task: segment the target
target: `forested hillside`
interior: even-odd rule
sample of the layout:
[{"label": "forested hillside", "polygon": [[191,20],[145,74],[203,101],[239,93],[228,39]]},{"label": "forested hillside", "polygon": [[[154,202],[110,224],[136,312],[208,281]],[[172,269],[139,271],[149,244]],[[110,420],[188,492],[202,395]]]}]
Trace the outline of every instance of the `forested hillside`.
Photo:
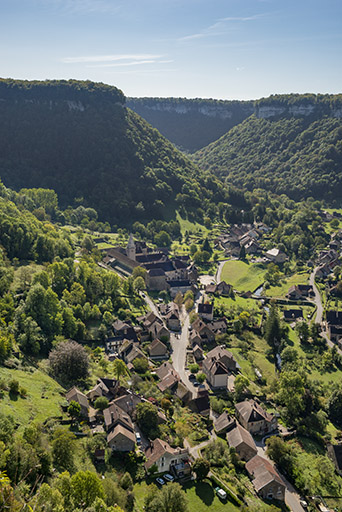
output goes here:
[{"label": "forested hillside", "polygon": [[121,91],[113,87],[87,82],[68,81],[36,82],[0,80],[0,176],[6,185],[18,189],[25,187],[45,187],[57,191],[62,206],[81,204],[87,207],[95,207],[101,219],[120,224],[154,218],[171,217],[175,207],[176,195],[180,194],[177,205],[190,209],[197,209],[205,199],[211,198],[217,188],[210,186],[204,174],[157,131],[135,113],[123,106],[124,97]]},{"label": "forested hillside", "polygon": [[276,97],[256,103],[256,114],[235,127],[213,144],[197,152],[194,156],[194,160],[203,169],[209,169],[222,179],[246,189],[263,188],[280,194],[285,193],[295,199],[312,196],[320,199],[339,200],[342,190],[342,141],[341,96],[323,96],[312,101],[312,95],[302,96],[295,95],[286,97]]},{"label": "forested hillside", "polygon": [[254,112],[253,102],[235,101],[228,101],[208,99],[162,98],[127,98],[127,106],[140,115],[156,128],[168,139],[184,151],[193,152],[216,140],[233,127],[241,122]]}]

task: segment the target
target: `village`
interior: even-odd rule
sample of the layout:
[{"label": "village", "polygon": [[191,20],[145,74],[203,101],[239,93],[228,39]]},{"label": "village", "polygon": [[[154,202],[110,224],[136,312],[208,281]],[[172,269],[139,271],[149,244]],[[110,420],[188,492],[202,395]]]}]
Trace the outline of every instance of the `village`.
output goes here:
[{"label": "village", "polygon": [[[322,338],[340,354],[342,334],[342,311],[336,310],[325,311],[321,296],[322,290],[317,283],[326,283],[324,293],[334,296],[336,285],[330,278],[340,263],[342,232],[334,233],[327,247],[306,263],[310,271],[306,284],[294,282],[279,299],[273,299],[262,286],[241,292],[221,276],[224,263],[248,257],[255,263],[282,267],[288,260],[288,256],[278,247],[262,250],[262,240],[271,230],[267,225],[261,223],[254,225],[236,225],[212,241],[224,254],[223,264],[219,261],[216,275],[205,275],[188,255],[170,255],[166,248],[154,249],[130,235],[126,247],[114,247],[103,249],[102,267],[127,277],[136,269],[140,269],[147,288],[139,292],[146,304],[147,312],[134,322],[117,320],[112,323],[112,333],[105,341],[105,353],[109,361],[122,360],[132,376],[140,364],[145,365],[154,377],[156,387],[169,403],[170,410],[176,403],[202,418],[207,432],[206,438],[197,445],[186,440],[179,447],[158,437],[149,438],[141,424],[138,411],[153,405],[157,415],[157,424],[161,426],[170,423],[170,416],[159,400],[122,386],[119,380],[111,377],[99,378],[95,387],[84,393],[74,387],[65,395],[68,403],[76,402],[80,405],[82,419],[88,423],[93,434],[102,433],[106,435],[108,449],[114,454],[138,451],[143,457],[143,465],[147,477],[154,476],[159,487],[174,481],[184,482],[195,478],[194,462],[201,459],[204,447],[217,438],[224,439],[240,460],[245,462],[244,469],[250,480],[252,493],[264,500],[284,503],[294,512],[307,510],[307,498],[302,498],[266,454],[266,439],[273,435],[282,437],[291,436],[291,432],[278,421],[279,415],[274,404],[265,403],[263,399],[249,390],[248,381],[238,360],[222,341],[235,330],[236,322],[225,315],[217,315],[216,300],[238,297],[256,304],[258,315],[247,325],[250,331],[262,336],[265,317],[272,302],[278,302],[285,322],[293,329],[304,319],[319,324]],[[211,474],[217,483],[215,491],[220,500],[233,499],[237,503],[244,502],[211,469]],[[342,474],[342,445],[330,444],[328,452],[338,472]],[[211,406],[213,396],[223,400],[229,399],[232,406],[221,413],[214,411]],[[105,448],[95,450],[94,457],[100,464],[105,458]],[[99,398],[106,398],[105,409],[98,409],[94,403]],[[255,365],[253,369],[257,382],[263,379],[262,371]],[[322,512],[330,510],[322,498],[317,505]],[[276,371],[281,371],[281,362],[279,357],[275,360]]]}]

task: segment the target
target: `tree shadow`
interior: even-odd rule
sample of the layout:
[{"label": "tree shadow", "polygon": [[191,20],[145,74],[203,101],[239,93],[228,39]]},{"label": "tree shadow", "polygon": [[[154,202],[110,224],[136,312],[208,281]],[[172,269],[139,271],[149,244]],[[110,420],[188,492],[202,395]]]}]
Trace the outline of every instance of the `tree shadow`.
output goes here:
[{"label": "tree shadow", "polygon": [[196,494],[207,506],[211,505],[213,501],[215,496],[214,491],[211,485],[207,482],[196,482],[195,485],[195,490]]}]

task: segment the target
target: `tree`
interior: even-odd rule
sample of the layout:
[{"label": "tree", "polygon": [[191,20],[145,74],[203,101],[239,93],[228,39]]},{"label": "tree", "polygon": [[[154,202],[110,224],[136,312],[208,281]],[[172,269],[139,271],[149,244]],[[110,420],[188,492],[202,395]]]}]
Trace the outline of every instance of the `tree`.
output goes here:
[{"label": "tree", "polygon": [[174,299],[175,304],[177,304],[179,308],[182,306],[183,302],[183,296],[181,292],[178,292]]},{"label": "tree", "polygon": [[149,493],[145,500],[145,508],[146,512],[187,512],[188,510],[187,498],[185,493],[181,488],[180,484],[176,483],[169,483],[161,489],[156,491],[156,487],[154,485],[151,493]]},{"label": "tree", "polygon": [[204,373],[198,373],[196,377],[198,382],[201,383],[203,383],[206,379],[206,377]]},{"label": "tree", "polygon": [[196,474],[197,479],[200,481],[204,480],[207,476],[210,470],[210,463],[206,460],[202,458],[197,458],[199,459],[196,459],[192,467],[193,470]]},{"label": "tree", "polygon": [[340,427],[342,427],[342,389],[340,388],[336,388],[332,393],[329,398],[328,403],[328,411],[329,417],[333,423],[334,423]]},{"label": "tree", "polygon": [[158,410],[156,406],[149,402],[144,402],[137,405],[136,409],[137,415],[137,420],[140,427],[144,433],[148,437],[156,437],[158,429]]},{"label": "tree", "polygon": [[246,246],[242,245],[239,253],[239,259],[241,260],[245,260],[246,256],[246,252],[245,247]]},{"label": "tree", "polygon": [[131,476],[130,473],[126,472],[121,478],[120,481],[120,485],[123,489],[128,490],[128,489],[131,490],[133,489],[133,481]]},{"label": "tree", "polygon": [[136,292],[138,292],[146,289],[146,285],[144,280],[143,277],[139,276],[135,278],[133,283],[133,287]]},{"label": "tree", "polygon": [[274,352],[276,352],[280,344],[282,337],[282,333],[279,316],[275,306],[276,305],[272,304],[266,321],[265,330],[265,338],[267,342],[272,348]]},{"label": "tree", "polygon": [[95,400],[94,405],[95,409],[102,411],[107,408],[109,403],[107,398],[102,396],[100,396]]},{"label": "tree", "polygon": [[74,382],[87,377],[89,369],[89,360],[88,355],[83,346],[74,341],[66,341],[58,344],[56,348],[49,353],[49,363],[52,370],[55,375],[63,380]]},{"label": "tree", "polygon": [[71,400],[67,410],[69,415],[71,416],[72,422],[73,422],[80,417],[81,409],[81,407],[79,403],[73,400]]},{"label": "tree", "polygon": [[159,247],[170,247],[172,242],[170,235],[165,231],[160,231],[159,233],[155,235],[155,240],[154,238],[155,244]]},{"label": "tree", "polygon": [[248,378],[241,374],[238,374],[234,382],[235,394],[237,399],[240,399],[243,393],[249,384],[249,382]]},{"label": "tree", "polygon": [[104,498],[104,492],[102,484],[97,474],[88,470],[86,471],[79,471],[71,477],[72,497],[76,507],[81,507],[83,510],[92,505],[96,498]]},{"label": "tree", "polygon": [[115,359],[113,363],[113,373],[116,378],[119,382],[120,384],[121,378],[122,377],[127,376],[129,373],[126,364],[120,359]]},{"label": "tree", "polygon": [[73,469],[74,463],[75,441],[75,436],[70,432],[60,427],[55,430],[53,437],[52,446],[52,454],[54,463],[59,469],[69,471]]},{"label": "tree", "polygon": [[139,357],[139,358],[134,359],[133,364],[134,370],[138,373],[142,374],[146,373],[149,367],[149,364],[147,359],[143,357]]}]

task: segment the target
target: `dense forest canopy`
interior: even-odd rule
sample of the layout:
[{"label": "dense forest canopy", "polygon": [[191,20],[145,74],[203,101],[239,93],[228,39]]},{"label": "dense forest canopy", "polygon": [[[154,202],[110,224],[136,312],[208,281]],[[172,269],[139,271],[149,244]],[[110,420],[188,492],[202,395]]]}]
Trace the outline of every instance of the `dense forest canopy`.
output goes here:
[{"label": "dense forest canopy", "polygon": [[[198,168],[137,114],[122,106],[123,97],[121,92],[114,88],[90,82],[65,81],[43,82],[18,82],[11,80],[2,80],[0,91],[0,109],[2,122],[0,129],[0,175],[6,185],[18,189],[25,187],[42,187],[56,190],[62,206],[81,204],[86,207],[95,207],[101,219],[120,224],[154,218],[172,217],[175,207],[198,208],[206,197],[211,197],[217,188],[208,189],[206,177]],[[174,202],[180,193],[179,202]]]},{"label": "dense forest canopy", "polygon": [[214,143],[196,153],[193,160],[204,169],[212,171],[223,180],[246,189],[263,188],[280,194],[285,193],[296,200],[311,196],[329,201],[340,200],[342,188],[342,119],[325,116],[315,119],[313,115],[307,116],[282,116],[270,119],[262,119],[253,115]]}]

